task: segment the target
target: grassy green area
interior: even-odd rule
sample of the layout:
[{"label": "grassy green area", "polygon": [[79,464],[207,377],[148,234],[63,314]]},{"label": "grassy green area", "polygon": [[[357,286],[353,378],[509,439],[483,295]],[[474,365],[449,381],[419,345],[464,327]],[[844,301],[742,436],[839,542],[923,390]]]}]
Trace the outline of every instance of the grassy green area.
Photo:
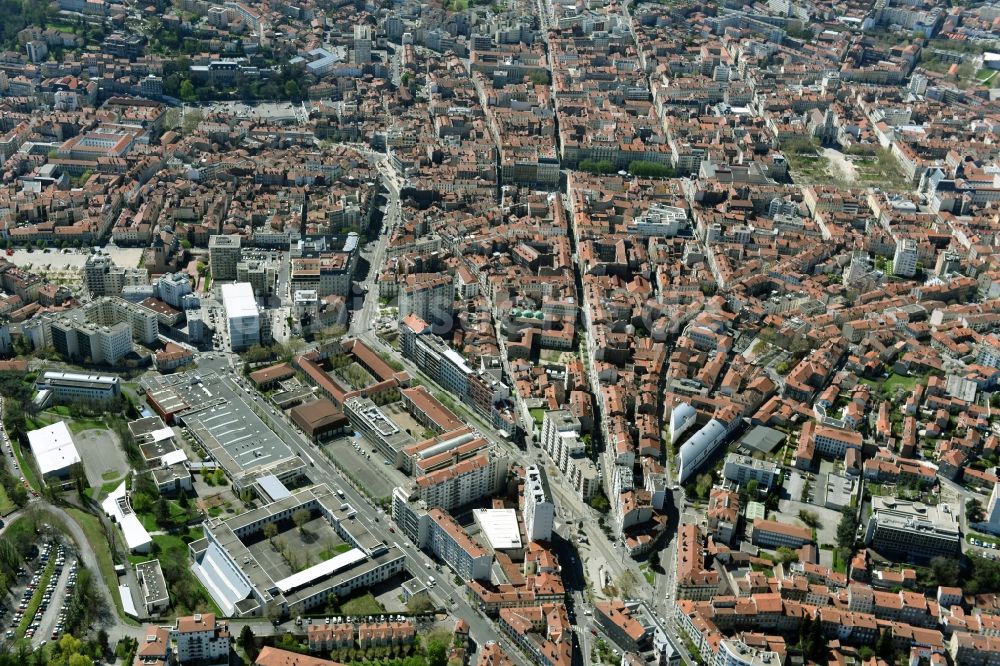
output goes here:
[{"label": "grassy green area", "polygon": [[72,433],[77,434],[84,431],[93,429],[104,430],[108,429],[108,427],[104,420],[98,419],[89,419],[84,418],[80,419],[74,419],[69,421],[68,426]]},{"label": "grassy green area", "polygon": [[346,615],[377,615],[385,612],[385,609],[370,592],[366,592],[364,595],[353,597],[341,603],[341,612]]},{"label": "grassy green area", "polygon": [[20,443],[12,440],[13,448],[21,473],[32,488],[39,491],[42,487],[37,474],[33,466],[34,461],[27,458],[21,450]]},{"label": "grassy green area", "polygon": [[536,424],[541,425],[543,422],[545,410],[541,408],[534,408],[529,410],[532,417]]},{"label": "grassy green area", "polygon": [[24,615],[16,631],[16,638],[20,638],[24,636],[26,630],[33,620],[36,612],[41,604],[46,588],[53,574],[55,567],[56,558],[54,554],[50,556],[45,568],[39,580],[39,583],[28,605]]},{"label": "grassy green area", "polygon": [[966,536],[966,540],[968,541],[974,538],[981,542],[990,543],[994,543],[1000,545],[1000,539],[989,535],[983,534],[978,532],[970,531]]},{"label": "grassy green area", "polygon": [[62,405],[56,405],[58,406],[51,407],[49,411],[64,417],[71,417],[72,413],[68,406]]},{"label": "grassy green area", "polygon": [[[157,534],[152,537],[154,543],[158,548],[161,553],[178,548],[186,550],[189,542],[199,539],[203,537],[203,531],[199,528],[191,528],[187,532],[178,534]],[[141,562],[157,558],[152,554],[148,554],[140,555],[131,553],[128,557],[129,562],[133,564]]]},{"label": "grassy green area", "polygon": [[792,179],[799,184],[825,183],[830,185],[836,180],[831,176],[829,159],[814,152],[801,152],[794,150],[789,150],[784,153],[788,161]]},{"label": "grassy green area", "polygon": [[876,389],[882,386],[892,394],[899,388],[903,389],[905,393],[910,393],[913,389],[924,377],[918,376],[904,376],[893,373],[886,379],[882,380],[860,379],[861,383],[868,385]]},{"label": "grassy green area", "polygon": [[120,476],[118,472],[112,470],[108,470],[102,474],[102,480],[108,482],[112,482],[118,480],[120,483]]},{"label": "grassy green area", "polygon": [[907,187],[907,181],[896,160],[888,150],[879,150],[875,155],[863,157],[855,157],[852,162],[856,172],[858,181],[868,185],[876,185],[886,188],[902,189]]},{"label": "grassy green area", "polygon": [[655,586],[656,573],[650,565],[646,564],[640,565],[640,568],[644,577],[651,586]]},{"label": "grassy green area", "polygon": [[118,580],[115,570],[115,565],[100,520],[94,516],[74,507],[69,507],[65,509],[84,532],[91,548],[95,554],[100,572],[121,620],[132,626],[138,626],[137,622],[125,614],[118,590]]},{"label": "grassy green area", "polygon": [[833,553],[833,565],[832,567],[835,572],[842,573],[847,573],[847,562],[842,558],[840,548],[834,548]]},{"label": "grassy green area", "polygon": [[330,559],[339,554],[343,554],[352,548],[348,543],[342,543],[335,546],[327,548],[320,552],[320,556],[325,559]]},{"label": "grassy green area", "polygon": [[7,515],[16,509],[16,505],[12,502],[3,486],[0,486],[0,515]]}]

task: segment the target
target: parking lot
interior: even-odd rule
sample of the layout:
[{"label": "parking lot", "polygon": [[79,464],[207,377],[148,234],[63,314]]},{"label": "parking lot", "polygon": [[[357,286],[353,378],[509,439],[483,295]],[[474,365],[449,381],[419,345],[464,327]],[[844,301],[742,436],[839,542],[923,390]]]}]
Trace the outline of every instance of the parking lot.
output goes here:
[{"label": "parking lot", "polygon": [[91,429],[80,432],[74,435],[74,439],[79,451],[89,484],[95,488],[99,488],[106,482],[121,478],[130,470],[126,459],[118,444],[116,435],[110,430]]},{"label": "parking lot", "polygon": [[62,544],[44,543],[39,550],[37,558],[27,570],[23,570],[11,592],[14,597],[14,607],[11,613],[5,614],[3,618],[5,623],[4,638],[9,641],[20,637],[20,631],[23,625],[24,635],[36,647],[59,637],[64,629],[66,601],[75,587],[78,565],[74,556]]},{"label": "parking lot", "polygon": [[[391,466],[384,465],[384,457],[380,454],[372,452],[372,445],[362,437],[356,438],[339,438],[325,445],[324,449],[331,460],[349,473],[351,477],[373,497],[389,497],[394,487],[403,480],[403,476]],[[393,476],[399,475],[399,479],[393,481]]]}]

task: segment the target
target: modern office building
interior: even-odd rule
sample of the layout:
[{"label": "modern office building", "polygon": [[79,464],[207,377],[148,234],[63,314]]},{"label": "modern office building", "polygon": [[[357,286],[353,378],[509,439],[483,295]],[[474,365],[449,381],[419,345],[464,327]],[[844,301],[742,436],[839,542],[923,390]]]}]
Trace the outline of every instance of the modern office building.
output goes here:
[{"label": "modern office building", "polygon": [[121,385],[120,378],[116,376],[89,375],[50,371],[46,371],[36,382],[36,389],[40,391],[47,390],[51,392],[54,399],[58,401],[74,402],[78,401],[105,402],[121,396]]},{"label": "modern office building", "polygon": [[371,52],[373,39],[371,26],[366,25],[355,25],[353,42],[354,50],[354,63],[360,65],[371,64]]},{"label": "modern office building", "polygon": [[210,269],[213,280],[237,280],[237,266],[241,258],[241,237],[237,235],[214,235],[209,238],[209,253]]},{"label": "modern office building", "polygon": [[688,226],[686,211],[682,208],[660,204],[652,204],[645,214],[634,219],[626,228],[628,233],[644,237],[676,237],[680,231]]},{"label": "modern office building", "polygon": [[725,439],[728,434],[727,427],[720,421],[714,418],[682,444],[679,454],[680,462],[678,477],[679,483],[684,483],[708,461]]},{"label": "modern office building", "polygon": [[222,298],[225,311],[230,346],[233,351],[242,351],[261,343],[261,319],[254,294],[251,285],[247,283],[237,283],[222,285]]},{"label": "modern office building", "polygon": [[529,465],[525,471],[523,498],[524,496],[523,511],[526,535],[529,541],[548,541],[551,537],[555,512],[552,495],[543,469],[534,465]]},{"label": "modern office building", "polygon": [[958,514],[946,502],[934,506],[888,497],[872,497],[872,513],[869,517],[864,541],[882,555],[915,562],[926,562],[936,556],[954,557],[960,554],[962,538]]},{"label": "modern office building", "polygon": [[236,280],[241,283],[245,282],[251,285],[254,295],[260,298],[265,298],[274,294],[278,272],[278,264],[267,259],[257,258],[242,259],[236,266]]}]

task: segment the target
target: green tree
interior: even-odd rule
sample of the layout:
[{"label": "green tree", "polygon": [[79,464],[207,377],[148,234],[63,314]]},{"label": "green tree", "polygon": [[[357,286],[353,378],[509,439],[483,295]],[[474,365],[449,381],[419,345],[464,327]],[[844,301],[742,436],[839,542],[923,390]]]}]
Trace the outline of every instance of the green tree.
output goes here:
[{"label": "green tree", "polygon": [[293,100],[297,100],[300,95],[300,90],[298,85],[295,80],[287,80],[284,85],[284,89],[285,95],[289,98]]},{"label": "green tree", "polygon": [[787,565],[798,561],[799,558],[797,552],[786,546],[782,546],[777,549],[778,561],[782,564]]},{"label": "green tree", "polygon": [[662,178],[675,176],[676,172],[672,168],[658,163],[640,160],[635,160],[630,163],[628,167],[628,173],[633,176],[642,177],[653,177]]},{"label": "green tree", "polygon": [[877,655],[889,663],[894,663],[895,650],[893,642],[893,635],[891,627],[884,630],[879,637],[875,647],[875,651]]},{"label": "green tree", "polygon": [[193,102],[197,98],[194,87],[190,80],[184,79],[179,86],[179,95],[182,100],[186,102]]},{"label": "green tree", "polygon": [[984,518],[984,511],[983,506],[980,500],[976,498],[972,498],[967,501],[965,509],[967,521],[974,523],[982,522]]},{"label": "green tree", "polygon": [[154,517],[158,525],[165,528],[169,528],[173,523],[168,503],[166,499],[161,497],[155,502],[154,509]]},{"label": "green tree", "polygon": [[428,643],[427,650],[427,662],[428,666],[447,666],[447,648],[445,644],[437,640],[433,640]]},{"label": "green tree", "polygon": [[258,652],[255,639],[255,634],[249,625],[244,625],[238,639],[238,644],[244,651],[251,662],[255,660]]},{"label": "green tree", "polygon": [[309,509],[304,508],[300,508],[293,513],[292,517],[293,521],[301,534],[304,530],[304,526],[308,523],[311,518],[311,513]]},{"label": "green tree", "polygon": [[757,496],[759,486],[759,482],[755,479],[751,479],[747,484],[746,488],[748,497],[754,500]]},{"label": "green tree", "polygon": [[930,568],[937,585],[942,586],[955,586],[959,584],[961,572],[958,560],[942,556],[936,556],[930,560]]},{"label": "green tree", "polygon": [[277,534],[277,527],[275,523],[272,522],[265,525],[263,529],[264,536],[273,543],[273,539]]},{"label": "green tree", "polygon": [[711,473],[705,473],[698,476],[696,480],[696,495],[703,500],[709,496],[713,483],[713,478]]}]

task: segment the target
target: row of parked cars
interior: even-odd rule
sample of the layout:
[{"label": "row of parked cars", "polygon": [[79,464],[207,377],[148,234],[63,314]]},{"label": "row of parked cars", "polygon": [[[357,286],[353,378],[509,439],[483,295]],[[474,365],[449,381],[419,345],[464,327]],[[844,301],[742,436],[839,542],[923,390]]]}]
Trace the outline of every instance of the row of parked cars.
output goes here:
[{"label": "row of parked cars", "polygon": [[[53,641],[58,640],[63,631],[67,609],[67,600],[74,590],[77,578],[77,563],[75,560],[70,566],[65,591],[56,624],[54,626],[50,638]],[[61,571],[62,565],[57,562],[57,571]]]},{"label": "row of parked cars", "polygon": [[[10,623],[10,627],[5,635],[9,639],[15,637],[15,629],[20,625],[40,583],[42,576],[51,556],[52,544],[48,542],[42,546],[36,568],[24,591]],[[25,635],[32,638],[44,612],[40,605]],[[54,582],[50,581],[43,598],[44,605],[45,595],[49,595],[54,589]],[[59,546],[57,557],[62,557],[62,546]]]}]

